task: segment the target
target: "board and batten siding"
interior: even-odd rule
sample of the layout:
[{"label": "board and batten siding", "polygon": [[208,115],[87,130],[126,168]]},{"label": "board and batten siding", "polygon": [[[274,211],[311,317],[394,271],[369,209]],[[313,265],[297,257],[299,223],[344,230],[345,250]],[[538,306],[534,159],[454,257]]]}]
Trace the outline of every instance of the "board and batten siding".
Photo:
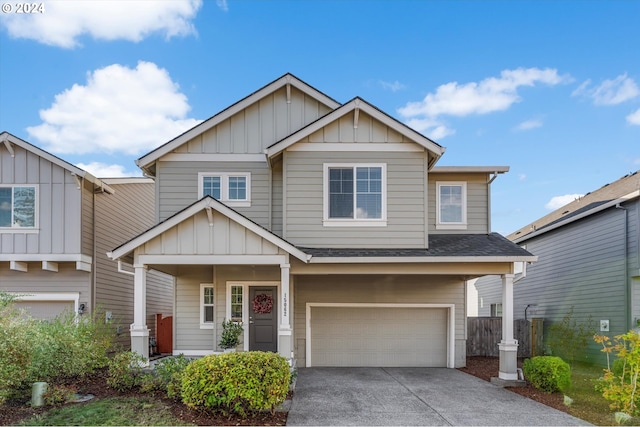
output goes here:
[{"label": "board and batten siding", "polygon": [[[111,181],[106,179],[109,185],[115,190],[114,194],[96,194],[96,307],[102,311],[110,311],[113,316],[113,323],[120,326],[121,333],[117,336],[117,340],[126,347],[130,346],[129,326],[133,321],[134,301],[133,303],[134,287],[133,276],[118,271],[117,262],[108,258],[105,254],[154,225],[154,210],[155,195],[154,184],[149,180],[139,180],[141,183],[118,183],[117,179]],[[150,269],[147,273],[147,313],[146,320],[151,336],[155,336],[155,314],[172,315],[174,295],[173,284],[174,280],[172,276]],[[125,270],[132,271],[131,266],[123,266]]]},{"label": "board and batten siding", "polygon": [[[359,152],[285,151],[283,171],[286,188],[284,196],[284,238],[296,245],[316,247],[344,247],[357,248],[376,247],[399,248],[426,248],[425,195],[426,154],[419,152]],[[323,226],[323,169],[325,163],[369,163],[386,164],[387,186],[387,227],[333,227]]]},{"label": "board and batten siding", "polygon": [[[489,227],[489,190],[488,177],[486,173],[429,173],[428,198],[428,220],[429,233],[438,234],[436,233],[447,234],[486,233],[490,232]],[[465,230],[447,229],[436,229],[436,200],[438,196],[437,191],[437,182],[466,182],[467,195],[467,226]]]},{"label": "board and batten siding", "polygon": [[242,173],[247,172],[251,173],[251,207],[233,207],[239,212],[265,228],[269,228],[269,199],[270,195],[269,182],[269,170],[266,162],[181,162],[177,161],[159,162],[157,168],[159,178],[156,179],[156,184],[159,188],[158,192],[159,202],[159,221],[162,221],[199,200],[198,193],[198,173],[203,172],[231,172]]},{"label": "board and batten siding", "polygon": [[[535,305],[527,310],[527,317],[544,318],[546,335],[551,323],[561,321],[573,306],[572,320],[581,323],[591,321],[594,329],[599,332],[599,321],[606,318],[610,323],[609,337],[624,333],[628,330],[626,315],[627,299],[627,275],[625,271],[625,247],[627,240],[624,234],[625,211],[611,208],[522,242],[528,251],[539,257],[537,262],[527,266],[527,276],[514,284],[514,319],[524,318],[527,305]],[[493,276],[478,279],[476,284],[480,297],[484,299],[485,310],[490,303],[501,302],[497,298],[496,289],[501,289],[500,278]],[[592,363],[605,363],[604,355],[594,342],[589,342],[586,356]],[[493,295],[494,300],[488,300],[487,295]]]},{"label": "board and batten siding", "polygon": [[177,153],[238,154],[262,154],[266,148],[283,138],[323,116],[332,110],[328,107],[292,86],[290,102],[287,102],[287,94],[285,86],[223,121],[184,144],[173,152]]},{"label": "board and batten siding", "polygon": [[78,188],[75,180],[69,171],[37,155],[14,144],[14,157],[5,149],[0,149],[0,184],[18,184],[35,185],[37,189],[37,215],[38,231],[21,233],[13,230],[9,233],[0,232],[0,254],[81,254],[84,248],[81,241],[82,223],[82,191]]},{"label": "board and batten siding", "polygon": [[299,367],[306,367],[306,303],[392,303],[399,304],[406,303],[455,304],[455,367],[461,367],[466,365],[465,316],[465,291],[464,282],[456,278],[443,276],[395,275],[341,275],[331,276],[301,275],[295,277],[293,291],[293,316],[295,356]]}]

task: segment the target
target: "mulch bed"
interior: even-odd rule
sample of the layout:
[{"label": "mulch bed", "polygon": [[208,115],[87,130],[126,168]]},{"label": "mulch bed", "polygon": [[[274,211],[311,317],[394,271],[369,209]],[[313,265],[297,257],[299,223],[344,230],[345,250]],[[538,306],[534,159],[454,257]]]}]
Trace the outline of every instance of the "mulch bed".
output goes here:
[{"label": "mulch bed", "polygon": [[[171,411],[175,417],[187,423],[203,426],[208,425],[244,425],[267,426],[281,426],[286,425],[287,413],[283,412],[253,414],[244,419],[238,416],[226,416],[219,413],[191,410],[180,402],[157,395],[157,399],[162,400]],[[94,394],[97,399],[120,396],[145,397],[149,395],[137,392],[121,393],[109,387],[106,383],[107,374],[105,370],[100,370],[95,373],[81,379],[70,380],[67,385],[73,386],[82,394]],[[8,401],[0,409],[0,426],[14,425],[37,414],[46,412],[49,408],[32,408],[23,401]],[[498,375],[499,368],[499,358],[487,357],[467,357],[467,367],[458,369],[487,381]],[[544,393],[529,385],[522,387],[512,387],[506,389],[567,413],[569,409],[563,404],[564,398],[561,393]]]}]

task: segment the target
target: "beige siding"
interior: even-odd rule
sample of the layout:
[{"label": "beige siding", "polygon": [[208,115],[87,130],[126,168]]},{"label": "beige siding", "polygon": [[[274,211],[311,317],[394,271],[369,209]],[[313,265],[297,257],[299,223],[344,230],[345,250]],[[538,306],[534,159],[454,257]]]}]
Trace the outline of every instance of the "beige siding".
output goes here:
[{"label": "beige siding", "polygon": [[159,188],[160,206],[159,217],[160,221],[164,220],[198,200],[198,173],[203,172],[251,172],[251,206],[233,208],[265,228],[269,226],[269,200],[270,194],[268,172],[268,166],[266,162],[178,162],[174,161],[168,162],[159,162],[159,178],[155,181]]},{"label": "beige siding", "polygon": [[283,238],[283,180],[282,161],[280,160],[272,166],[272,195],[271,210],[272,208],[271,218],[270,231]]},{"label": "beige siding", "polygon": [[[121,330],[118,340],[126,347],[130,346],[129,333],[129,326],[133,321],[133,276],[118,272],[117,263],[107,258],[106,253],[144,231],[153,225],[154,215],[154,183],[140,183],[131,184],[108,184],[115,190],[115,194],[96,194],[96,230],[97,236],[96,259],[96,305],[99,310],[112,312],[114,323],[120,326]],[[150,269],[147,273],[147,325],[151,330],[150,336],[155,336],[155,314],[173,315],[173,277]]]},{"label": "beige siding", "polygon": [[[425,219],[425,167],[424,154],[417,152],[310,152],[292,151],[285,153],[284,170],[286,182],[285,225],[284,238],[297,245],[316,247],[348,247],[353,248],[376,247],[401,248],[426,248]],[[387,181],[387,227],[323,227],[323,167],[324,163],[386,163]]]},{"label": "beige siding", "polygon": [[[428,219],[429,233],[438,233],[449,234],[486,233],[490,232],[489,227],[489,192],[488,175],[484,173],[433,173],[429,174],[428,197]],[[436,183],[441,181],[466,182],[467,186],[467,221],[468,227],[464,230],[456,230],[436,229],[436,200],[437,196]]]},{"label": "beige siding", "polygon": [[394,276],[376,276],[357,275],[353,276],[296,276],[293,297],[294,311],[293,315],[295,355],[299,366],[306,367],[306,303],[408,303],[455,304],[455,330],[456,348],[455,367],[464,366],[465,360],[464,345],[465,341],[465,299],[464,282],[455,278],[440,276],[416,276],[412,275]]},{"label": "beige siding", "polygon": [[[82,208],[81,219],[82,241],[82,252],[84,255],[93,256],[94,248],[94,198],[95,196],[92,188],[88,188],[84,188],[82,192]],[[86,183],[85,187],[88,186],[93,188],[93,184]]]},{"label": "beige siding", "polygon": [[0,231],[0,254],[81,254],[81,226],[82,222],[81,211],[81,192],[77,187],[76,182],[70,172],[33,153],[14,144],[14,157],[2,146],[0,150],[0,184],[33,184],[37,186],[38,219],[39,231],[35,233],[4,233]]},{"label": "beige siding", "polygon": [[415,144],[403,135],[392,129],[382,124],[365,113],[359,112],[357,128],[354,128],[355,113],[352,112],[345,115],[336,121],[309,135],[309,137],[302,139],[301,142],[318,143],[332,143],[336,142],[345,143],[404,143]]}]

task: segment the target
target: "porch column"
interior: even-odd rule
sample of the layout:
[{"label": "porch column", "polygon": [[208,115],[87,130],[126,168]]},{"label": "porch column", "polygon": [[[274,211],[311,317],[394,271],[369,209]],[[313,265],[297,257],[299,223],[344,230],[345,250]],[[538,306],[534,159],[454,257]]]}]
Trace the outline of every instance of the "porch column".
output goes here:
[{"label": "porch column", "polygon": [[278,350],[279,354],[288,359],[292,358],[292,333],[290,321],[290,264],[284,263],[280,265],[281,272],[280,291],[281,315],[278,336]]},{"label": "porch column", "polygon": [[146,358],[149,359],[149,330],[146,324],[146,275],[147,269],[145,265],[134,265],[134,322],[130,325],[131,345],[131,350],[136,352]]},{"label": "porch column", "polygon": [[506,274],[502,276],[502,339],[499,345],[499,379],[509,381],[514,380],[518,380],[517,365],[517,357],[518,341],[514,339],[513,332],[513,282],[514,274]]}]

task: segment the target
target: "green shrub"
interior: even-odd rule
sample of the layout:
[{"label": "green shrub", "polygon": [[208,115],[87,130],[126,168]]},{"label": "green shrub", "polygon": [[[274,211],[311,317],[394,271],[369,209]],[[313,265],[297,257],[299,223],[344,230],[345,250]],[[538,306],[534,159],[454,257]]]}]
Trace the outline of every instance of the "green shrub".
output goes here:
[{"label": "green shrub", "polygon": [[141,385],[143,374],[143,367],[146,363],[146,359],[142,356],[135,352],[129,351],[117,354],[108,364],[108,373],[107,384],[116,390],[121,391],[129,391]]},{"label": "green shrub", "polygon": [[140,387],[142,392],[148,392],[161,391],[167,393],[167,396],[173,398],[180,398],[181,380],[183,371],[190,362],[183,354],[173,357],[162,358],[155,366],[154,370],[150,373],[143,375]]},{"label": "green shrub", "polygon": [[182,377],[182,402],[192,408],[210,408],[220,410],[224,412],[234,412],[244,416],[250,411],[270,410],[274,411],[277,405],[284,401],[288,392],[290,376],[290,368],[286,359],[278,354],[263,352],[239,352],[208,356],[194,361],[187,366]]},{"label": "green shrub", "polygon": [[528,381],[538,389],[546,392],[565,391],[569,389],[571,385],[571,375],[570,366],[560,358],[555,356],[539,356],[525,360],[523,364],[523,372]]},{"label": "green shrub", "polygon": [[72,400],[77,392],[74,388],[62,385],[49,385],[46,390],[42,397],[46,406],[59,406],[63,404]]}]

